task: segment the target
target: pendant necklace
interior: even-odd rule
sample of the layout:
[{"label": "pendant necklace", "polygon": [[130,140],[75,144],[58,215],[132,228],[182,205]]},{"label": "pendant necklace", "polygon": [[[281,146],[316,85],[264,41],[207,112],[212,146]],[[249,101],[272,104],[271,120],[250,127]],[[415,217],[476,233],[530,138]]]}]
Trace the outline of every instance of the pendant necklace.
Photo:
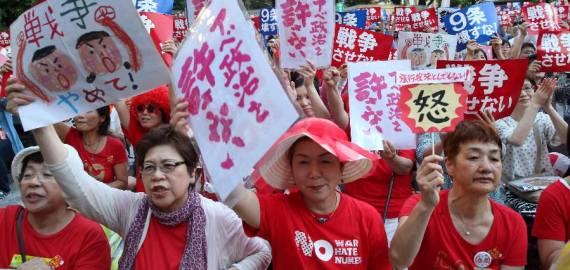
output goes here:
[{"label": "pendant necklace", "polygon": [[330,220],[333,216],[338,208],[339,202],[339,198],[340,200],[338,193],[335,194],[336,201],[334,210],[329,215],[325,216],[318,216],[311,211],[309,209],[309,212],[314,219],[320,224],[324,224]]}]

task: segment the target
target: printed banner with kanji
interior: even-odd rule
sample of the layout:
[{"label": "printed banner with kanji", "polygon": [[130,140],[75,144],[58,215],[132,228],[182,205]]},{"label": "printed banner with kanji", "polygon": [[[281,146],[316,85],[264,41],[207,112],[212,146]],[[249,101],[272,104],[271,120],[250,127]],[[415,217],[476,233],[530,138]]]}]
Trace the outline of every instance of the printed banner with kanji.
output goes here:
[{"label": "printed banner with kanji", "polygon": [[338,67],[347,62],[361,62],[372,61],[387,60],[393,43],[393,37],[375,32],[336,24],[336,35],[333,49],[332,64],[333,66]]},{"label": "printed banner with kanji", "polygon": [[512,112],[519,98],[524,81],[528,65],[528,59],[516,59],[512,60],[465,61],[438,61],[437,68],[469,67],[474,75],[465,81],[463,85],[469,95],[466,102],[465,118],[474,119],[479,111],[490,111],[496,120],[509,116]]},{"label": "printed banner with kanji", "polygon": [[340,12],[336,12],[335,17],[335,22],[338,24],[364,29],[366,25],[367,15],[367,10],[354,10],[356,11]]},{"label": "printed banner with kanji", "polygon": [[174,16],[173,21],[174,19],[174,31],[173,36],[177,41],[181,41],[185,38],[187,30],[188,30],[188,23],[186,17],[182,16]]},{"label": "printed banner with kanji", "polygon": [[262,8],[260,11],[260,17],[259,15],[260,23],[260,27],[259,29],[261,34],[265,36],[270,35],[275,35],[278,33],[277,26],[277,21],[276,12],[275,8],[269,7],[267,8]]},{"label": "printed banner with kanji", "polygon": [[208,174],[211,178],[216,191],[223,201],[236,186],[240,184],[243,178],[249,175],[254,165],[280,136],[299,118],[299,114],[291,102],[257,41],[253,26],[235,1],[212,1],[198,17],[191,31],[179,50],[173,64],[173,85],[178,96],[182,96],[190,104],[189,121],[195,136],[200,152],[209,154],[202,155]]},{"label": "printed banner with kanji", "polygon": [[384,17],[388,15],[383,11],[381,7],[370,7],[372,8],[363,9],[367,12],[366,21],[366,29],[368,29],[372,24],[387,20]]},{"label": "printed banner with kanji", "polygon": [[438,19],[435,8],[431,8],[419,11],[410,13],[411,23],[411,32],[428,32],[432,29],[435,33],[438,29]]},{"label": "printed banner with kanji", "polygon": [[308,60],[312,61],[317,68],[329,67],[331,63],[335,22],[335,5],[334,0],[323,0],[319,1],[307,0],[290,1],[288,0],[276,0],[277,17],[281,55],[280,64],[282,68],[296,69],[306,64]]},{"label": "printed banner with kanji", "polygon": [[456,51],[457,37],[452,35],[442,34],[416,33],[412,32],[400,32],[398,40],[398,59],[410,59],[413,70],[422,69],[435,69],[435,64],[437,60],[441,60],[454,59]]},{"label": "printed banner with kanji", "polygon": [[160,54],[166,65],[170,67],[174,55],[162,51],[162,45],[167,41],[173,39],[173,34],[174,22],[172,16],[158,13],[148,12],[140,12],[140,17],[147,31],[150,35],[155,47]]},{"label": "printed banner with kanji", "polygon": [[383,61],[360,63],[348,63],[348,87],[350,110],[349,109],[351,128],[351,141],[368,150],[383,150],[382,140],[385,139],[393,142],[397,149],[406,149],[415,148],[415,136],[410,129],[401,119],[402,113],[398,104],[400,96],[400,92],[395,81],[396,71],[401,70],[411,70],[410,60],[397,60],[393,61]]},{"label": "printed banner with kanji", "polygon": [[11,46],[10,45],[10,32],[8,31],[0,31],[0,48],[5,47]]},{"label": "printed banner with kanji", "polygon": [[20,113],[24,129],[28,130],[64,120],[81,113],[95,109],[123,98],[131,97],[169,82],[169,73],[144,27],[134,6],[129,1],[115,1],[109,0],[87,1],[48,0],[33,7],[22,14],[10,27],[14,74],[38,99],[30,105],[21,108]]},{"label": "printed banner with kanji", "polygon": [[561,6],[556,6],[555,8],[557,12],[559,22],[560,21],[568,21],[570,10],[570,6],[568,5],[559,5]]},{"label": "printed banner with kanji", "polygon": [[481,45],[489,41],[499,30],[499,19],[494,4],[489,2],[484,3],[475,5],[462,9],[451,14],[444,18],[447,33],[453,35],[457,35],[458,39],[457,47],[457,51],[465,50],[468,40],[474,40]]},{"label": "printed banner with kanji", "polygon": [[560,31],[548,31],[540,32],[537,44],[537,59],[542,63],[541,72],[566,72],[570,71],[570,31],[566,30],[562,30]]},{"label": "printed banner with kanji", "polygon": [[409,6],[405,7],[395,7],[394,10],[394,23],[395,31],[399,31],[406,30],[406,26],[410,27],[411,21],[410,13],[411,15],[411,13],[416,11],[417,10],[415,6]]},{"label": "printed banner with kanji", "polygon": [[561,29],[558,23],[558,13],[554,6],[550,4],[546,3],[541,3],[534,5],[526,6],[522,8],[522,13],[525,21],[529,23],[529,27],[528,31],[534,34],[538,34],[538,32],[547,31],[556,31]]}]

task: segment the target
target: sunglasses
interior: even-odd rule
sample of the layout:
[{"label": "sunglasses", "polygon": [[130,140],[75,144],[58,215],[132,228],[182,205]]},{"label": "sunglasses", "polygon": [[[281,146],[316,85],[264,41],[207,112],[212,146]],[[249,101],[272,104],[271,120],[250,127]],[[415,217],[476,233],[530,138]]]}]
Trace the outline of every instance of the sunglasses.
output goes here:
[{"label": "sunglasses", "polygon": [[156,108],[153,104],[143,105],[144,104],[141,104],[137,105],[136,109],[138,113],[142,113],[146,110],[149,113],[154,113]]}]

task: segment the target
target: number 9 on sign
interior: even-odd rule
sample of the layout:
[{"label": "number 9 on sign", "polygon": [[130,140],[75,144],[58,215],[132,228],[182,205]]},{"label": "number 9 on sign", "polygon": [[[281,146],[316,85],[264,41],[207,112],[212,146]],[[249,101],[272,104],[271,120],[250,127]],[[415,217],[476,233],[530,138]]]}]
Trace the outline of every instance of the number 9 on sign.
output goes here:
[{"label": "number 9 on sign", "polygon": [[467,22],[466,17],[463,13],[459,12],[457,12],[452,14],[451,14],[449,18],[450,23],[452,26],[452,30],[456,32],[462,31],[467,25]]}]

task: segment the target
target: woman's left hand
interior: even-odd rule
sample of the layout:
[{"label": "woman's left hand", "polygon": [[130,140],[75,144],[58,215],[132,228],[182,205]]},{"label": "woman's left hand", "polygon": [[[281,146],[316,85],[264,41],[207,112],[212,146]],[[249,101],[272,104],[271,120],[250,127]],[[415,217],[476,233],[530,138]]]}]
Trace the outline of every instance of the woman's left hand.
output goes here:
[{"label": "woman's left hand", "polygon": [[394,145],[388,140],[384,139],[383,142],[383,150],[379,151],[380,153],[381,158],[388,161],[391,160],[395,159],[397,156],[397,152]]},{"label": "woman's left hand", "polygon": [[170,124],[178,131],[187,134],[190,130],[188,119],[190,115],[189,111],[189,105],[187,101],[182,98],[178,98],[177,103],[176,101],[175,109],[171,118]]}]

